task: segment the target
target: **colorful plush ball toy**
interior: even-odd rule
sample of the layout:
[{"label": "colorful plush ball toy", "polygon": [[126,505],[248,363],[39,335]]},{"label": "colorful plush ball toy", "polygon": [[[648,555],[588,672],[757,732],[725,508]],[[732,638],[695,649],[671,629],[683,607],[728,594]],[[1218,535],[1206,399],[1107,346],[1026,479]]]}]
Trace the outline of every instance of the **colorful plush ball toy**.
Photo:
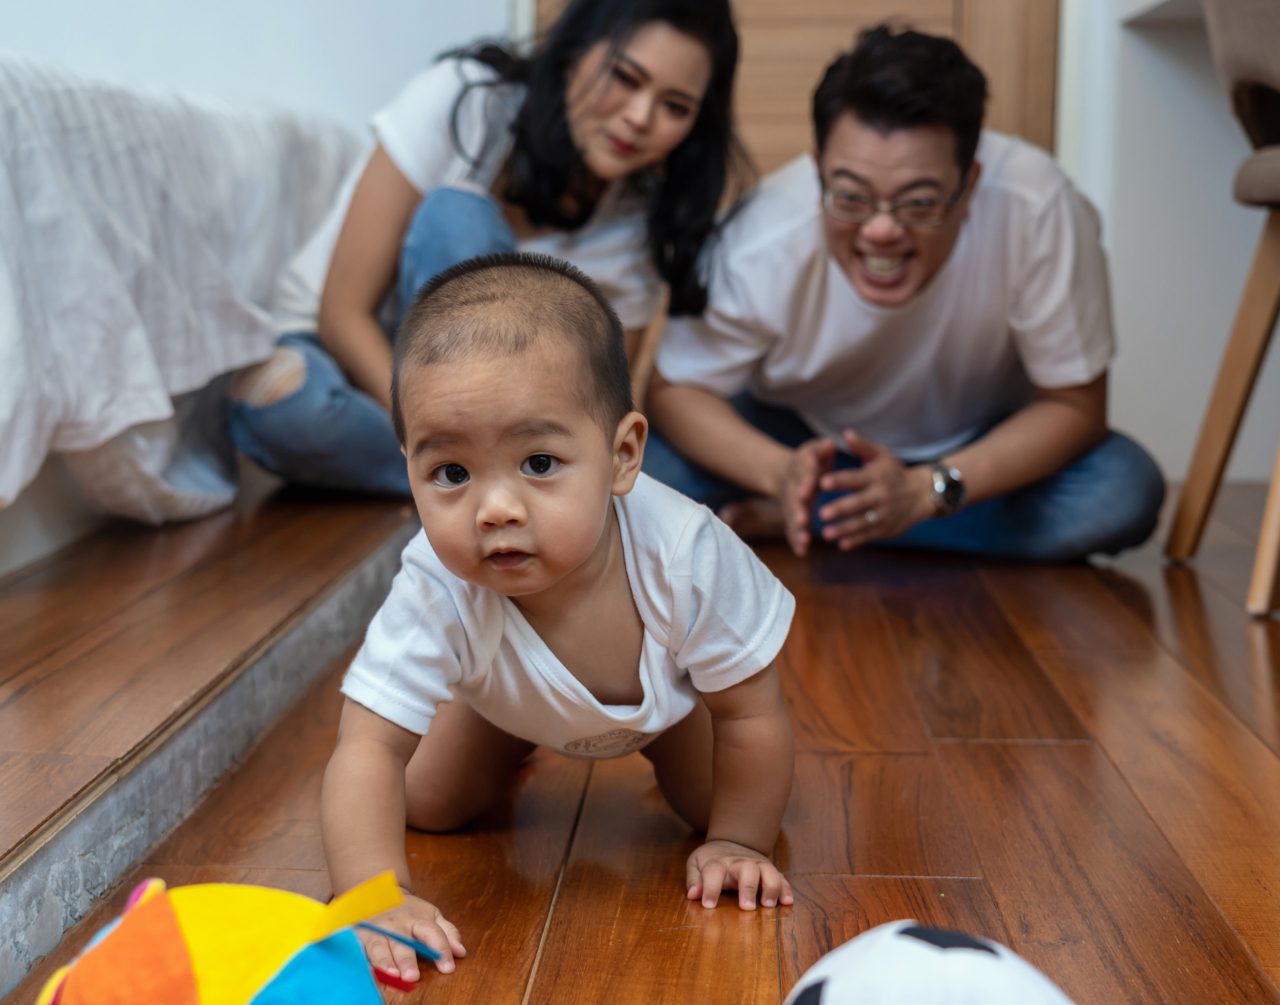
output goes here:
[{"label": "colorful plush ball toy", "polygon": [[[98,933],[72,965],[57,972],[43,988],[36,1005],[296,1005],[300,1003],[340,1002],[344,1005],[382,1005],[375,977],[352,926],[403,901],[392,873],[384,873],[324,905],[296,893],[248,885],[212,884],[168,888],[159,880],[147,880],[132,893],[124,914]],[[428,957],[435,954],[423,945],[403,940]]]},{"label": "colorful plush ball toy", "polygon": [[798,981],[783,1005],[1072,1005],[1069,999],[1039,971],[1003,945],[953,931],[923,926],[912,920],[901,920],[878,926],[840,946],[817,961]]}]

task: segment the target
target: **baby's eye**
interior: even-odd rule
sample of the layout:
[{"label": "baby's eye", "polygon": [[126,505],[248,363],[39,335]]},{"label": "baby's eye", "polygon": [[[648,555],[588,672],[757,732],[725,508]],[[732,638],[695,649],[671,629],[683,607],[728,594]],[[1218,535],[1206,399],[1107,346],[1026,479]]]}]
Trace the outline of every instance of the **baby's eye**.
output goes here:
[{"label": "baby's eye", "polygon": [[561,462],[550,455],[544,454],[534,454],[525,459],[521,467],[522,473],[536,477],[544,477],[553,473],[561,467]]},{"label": "baby's eye", "polygon": [[469,473],[466,468],[459,464],[449,463],[437,467],[430,473],[429,480],[440,487],[455,487],[465,484],[469,479]]}]

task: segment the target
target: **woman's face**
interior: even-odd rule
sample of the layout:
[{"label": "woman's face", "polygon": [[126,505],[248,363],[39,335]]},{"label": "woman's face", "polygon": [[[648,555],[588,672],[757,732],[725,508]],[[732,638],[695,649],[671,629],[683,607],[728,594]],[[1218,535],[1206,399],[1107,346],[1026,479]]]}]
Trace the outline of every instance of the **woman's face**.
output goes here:
[{"label": "woman's face", "polygon": [[607,182],[661,162],[683,141],[693,127],[711,75],[711,57],[703,43],[663,22],[651,22],[638,27],[613,53],[608,39],[592,45],[570,69],[566,85],[566,101],[571,137],[590,173]]}]

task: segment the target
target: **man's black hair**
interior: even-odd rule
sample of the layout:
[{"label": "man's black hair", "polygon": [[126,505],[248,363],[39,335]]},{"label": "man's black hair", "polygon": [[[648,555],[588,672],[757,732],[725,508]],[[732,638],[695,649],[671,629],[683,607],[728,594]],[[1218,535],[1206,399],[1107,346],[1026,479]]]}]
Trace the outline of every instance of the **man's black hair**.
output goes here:
[{"label": "man's black hair", "polygon": [[860,32],[852,51],[842,54],[828,67],[812,98],[812,114],[817,148],[820,154],[838,117],[851,111],[862,124],[882,132],[940,124],[955,135],[955,157],[964,176],[973,163],[981,131],[988,90],[985,76],[953,40],[910,30],[896,30],[884,24]]},{"label": "man's black hair", "polygon": [[[621,323],[611,305],[593,281],[570,263],[547,255],[515,252],[485,255],[463,261],[438,274],[418,292],[399,329],[393,352],[392,416],[397,436],[404,446],[405,432],[401,396],[405,369],[482,355],[514,355],[549,337],[564,339],[578,351],[584,365],[577,389],[587,410],[610,435],[618,422],[633,408],[629,372]],[[513,367],[512,380],[520,380],[519,371]]]}]

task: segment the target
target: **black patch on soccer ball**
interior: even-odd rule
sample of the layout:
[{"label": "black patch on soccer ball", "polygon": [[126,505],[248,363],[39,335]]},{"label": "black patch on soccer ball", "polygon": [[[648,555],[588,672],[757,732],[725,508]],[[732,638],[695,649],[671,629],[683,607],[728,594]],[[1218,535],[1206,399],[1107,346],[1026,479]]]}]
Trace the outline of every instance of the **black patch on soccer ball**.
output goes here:
[{"label": "black patch on soccer ball", "polygon": [[821,1005],[822,1001],[823,990],[827,982],[823,979],[805,988],[795,1000],[793,1005]]},{"label": "black patch on soccer ball", "polygon": [[998,955],[993,947],[985,942],[963,933],[951,930],[924,926],[910,926],[899,931],[899,935],[911,937],[943,949],[969,949],[988,952],[993,955]]}]

